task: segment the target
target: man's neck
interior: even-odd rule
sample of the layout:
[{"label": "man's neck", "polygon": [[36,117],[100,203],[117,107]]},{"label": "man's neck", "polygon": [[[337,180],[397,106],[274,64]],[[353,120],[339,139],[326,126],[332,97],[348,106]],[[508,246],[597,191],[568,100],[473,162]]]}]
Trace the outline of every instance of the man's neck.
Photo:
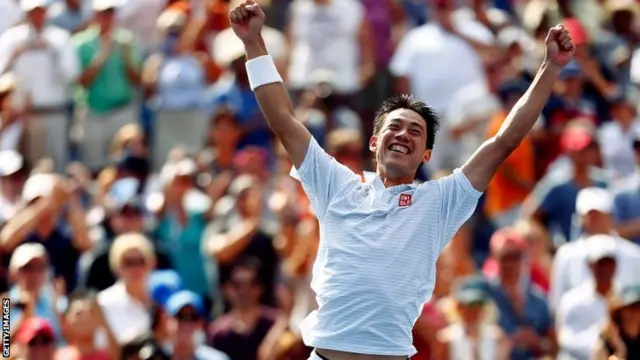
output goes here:
[{"label": "man's neck", "polygon": [[610,293],[612,288],[612,283],[611,281],[608,281],[604,282],[596,282],[595,285],[595,289],[596,293],[597,293],[603,297],[607,297]]},{"label": "man's neck", "polygon": [[398,185],[407,184],[412,184],[414,180],[414,176],[410,176],[394,178],[387,175],[385,172],[378,168],[377,173],[385,187],[389,188],[390,187]]},{"label": "man's neck", "polygon": [[589,170],[587,166],[575,166],[574,171],[574,182],[581,188],[590,186],[592,182],[591,181],[589,174]]}]

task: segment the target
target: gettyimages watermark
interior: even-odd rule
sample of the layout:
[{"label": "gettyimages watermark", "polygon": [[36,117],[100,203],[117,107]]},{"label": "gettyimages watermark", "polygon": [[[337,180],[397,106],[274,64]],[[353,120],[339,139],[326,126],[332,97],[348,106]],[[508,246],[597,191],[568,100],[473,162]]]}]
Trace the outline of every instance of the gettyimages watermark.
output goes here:
[{"label": "gettyimages watermark", "polygon": [[2,301],[2,354],[3,358],[9,358],[11,354],[10,353],[11,336],[10,331],[10,308],[11,304],[9,298],[3,298]]}]

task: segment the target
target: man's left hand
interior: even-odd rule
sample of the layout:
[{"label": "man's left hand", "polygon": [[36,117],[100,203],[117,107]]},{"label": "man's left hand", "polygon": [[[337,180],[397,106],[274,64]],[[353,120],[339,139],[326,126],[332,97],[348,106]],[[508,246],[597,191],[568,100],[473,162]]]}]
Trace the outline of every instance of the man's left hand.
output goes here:
[{"label": "man's left hand", "polygon": [[569,61],[573,58],[575,51],[575,45],[573,42],[568,30],[562,25],[557,25],[549,30],[548,34],[545,41],[546,47],[546,60],[562,68],[569,63]]}]

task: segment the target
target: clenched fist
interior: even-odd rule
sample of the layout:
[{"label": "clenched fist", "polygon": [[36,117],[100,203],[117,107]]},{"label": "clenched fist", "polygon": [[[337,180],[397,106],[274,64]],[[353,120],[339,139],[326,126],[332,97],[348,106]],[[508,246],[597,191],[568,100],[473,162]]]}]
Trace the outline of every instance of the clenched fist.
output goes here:
[{"label": "clenched fist", "polygon": [[243,0],[240,4],[230,11],[230,15],[229,15],[231,26],[234,32],[245,44],[249,43],[258,42],[260,38],[263,25],[265,21],[265,14],[258,4],[253,0]]},{"label": "clenched fist", "polygon": [[546,47],[546,60],[560,67],[567,65],[572,58],[575,52],[575,45],[572,40],[571,36],[566,28],[562,25],[557,25],[549,30],[548,34],[545,41]]}]

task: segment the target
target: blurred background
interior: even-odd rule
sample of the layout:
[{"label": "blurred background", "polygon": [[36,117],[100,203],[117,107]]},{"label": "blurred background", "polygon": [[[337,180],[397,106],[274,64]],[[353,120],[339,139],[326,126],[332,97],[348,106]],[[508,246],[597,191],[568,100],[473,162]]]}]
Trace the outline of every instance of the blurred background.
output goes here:
[{"label": "blurred background", "polygon": [[[228,11],[238,0],[0,0],[0,290],[11,302],[12,358],[69,360],[124,359],[306,360],[311,351],[302,344],[298,323],[316,307],[310,279],[318,241],[318,224],[299,183],[287,175],[292,165],[267,126],[247,81],[242,44],[228,27]],[[262,35],[290,91],[298,117],[327,152],[357,173],[372,169],[368,144],[376,109],[388,95],[411,92],[438,111],[442,125],[431,161],[415,174],[418,183],[450,174],[486,139],[496,134],[510,109],[527,88],[544,57],[544,39],[549,27],[562,22],[577,45],[576,57],[564,70],[535,128],[498,171],[472,217],[456,235],[439,260],[435,293],[423,310],[413,332],[418,359],[607,359],[610,355],[640,360],[640,123],[638,116],[640,73],[640,0],[261,0],[268,19]]]}]

